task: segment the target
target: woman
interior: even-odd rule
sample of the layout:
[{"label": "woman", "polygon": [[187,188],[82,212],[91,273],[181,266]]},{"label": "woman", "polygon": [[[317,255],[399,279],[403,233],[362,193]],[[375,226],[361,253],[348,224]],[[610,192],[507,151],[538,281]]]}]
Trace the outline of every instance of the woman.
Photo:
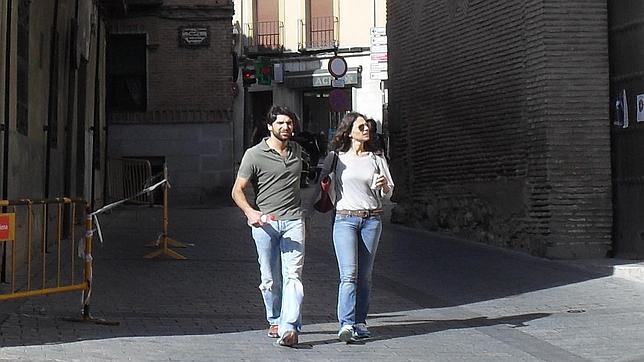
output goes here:
[{"label": "woman", "polygon": [[[386,161],[383,157],[375,154],[366,117],[359,113],[353,112],[344,116],[330,145],[334,151],[326,157],[322,172],[323,177],[330,173],[334,173],[334,190],[331,194],[335,202],[335,218],[333,228],[333,241],[339,269],[340,278],[337,311],[340,325],[338,337],[341,341],[348,343],[360,338],[367,338],[371,336],[366,326],[366,319],[369,307],[372,271],[376,252],[381,233],[382,204],[381,199],[390,197],[394,186]],[[331,169],[336,155],[335,170]]]}]

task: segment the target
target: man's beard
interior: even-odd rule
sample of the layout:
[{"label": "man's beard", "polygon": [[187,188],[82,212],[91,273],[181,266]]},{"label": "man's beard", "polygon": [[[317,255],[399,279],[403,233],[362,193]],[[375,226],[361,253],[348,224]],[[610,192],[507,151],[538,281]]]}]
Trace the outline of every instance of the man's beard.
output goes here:
[{"label": "man's beard", "polygon": [[275,137],[276,138],[281,141],[286,141],[290,139],[291,138],[291,134],[286,134],[284,135],[279,132],[280,131],[272,130],[272,133]]}]

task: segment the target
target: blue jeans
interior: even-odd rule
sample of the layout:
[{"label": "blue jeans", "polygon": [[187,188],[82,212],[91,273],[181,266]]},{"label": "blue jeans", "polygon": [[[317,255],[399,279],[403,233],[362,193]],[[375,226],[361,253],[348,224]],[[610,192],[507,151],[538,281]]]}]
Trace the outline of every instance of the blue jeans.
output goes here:
[{"label": "blue jeans", "polygon": [[304,262],[305,240],[305,230],[303,218],[295,220],[271,221],[260,227],[252,227],[252,235],[255,241],[260,269],[261,281],[259,288],[262,294],[266,310],[267,321],[271,325],[279,325],[279,335],[289,330],[301,331],[301,306],[303,298],[302,271]]},{"label": "blue jeans", "polygon": [[333,230],[333,241],[339,269],[340,279],[338,298],[337,311],[340,328],[345,325],[353,325],[357,323],[365,323],[369,307],[373,265],[382,229],[381,221],[379,215],[366,218],[342,215],[336,215]]}]

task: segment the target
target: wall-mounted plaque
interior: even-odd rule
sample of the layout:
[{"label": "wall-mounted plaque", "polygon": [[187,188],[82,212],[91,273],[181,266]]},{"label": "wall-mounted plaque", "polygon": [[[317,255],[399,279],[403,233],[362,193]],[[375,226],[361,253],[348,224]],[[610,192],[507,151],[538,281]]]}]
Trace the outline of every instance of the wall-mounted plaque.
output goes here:
[{"label": "wall-mounted plaque", "polygon": [[210,32],[208,26],[197,26],[194,25],[190,26],[183,26],[179,28],[179,45],[183,47],[194,47],[209,46]]}]

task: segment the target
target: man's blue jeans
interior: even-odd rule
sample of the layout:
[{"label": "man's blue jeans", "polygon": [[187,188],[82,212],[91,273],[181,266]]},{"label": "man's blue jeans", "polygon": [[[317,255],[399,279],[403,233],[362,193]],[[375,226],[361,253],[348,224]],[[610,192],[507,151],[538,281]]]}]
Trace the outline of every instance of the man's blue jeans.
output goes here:
[{"label": "man's blue jeans", "polygon": [[373,265],[382,229],[381,221],[379,215],[366,218],[342,215],[336,215],[333,230],[333,241],[339,269],[340,279],[337,310],[340,328],[345,325],[353,325],[357,323],[365,323],[369,307]]},{"label": "man's blue jeans", "polygon": [[294,220],[271,221],[260,227],[252,227],[252,235],[255,241],[260,268],[261,280],[259,287],[265,304],[267,320],[270,325],[279,325],[279,334],[282,335],[289,330],[301,331],[301,306],[304,295],[302,281],[302,271],[304,262],[305,246],[305,230],[303,218]]}]

